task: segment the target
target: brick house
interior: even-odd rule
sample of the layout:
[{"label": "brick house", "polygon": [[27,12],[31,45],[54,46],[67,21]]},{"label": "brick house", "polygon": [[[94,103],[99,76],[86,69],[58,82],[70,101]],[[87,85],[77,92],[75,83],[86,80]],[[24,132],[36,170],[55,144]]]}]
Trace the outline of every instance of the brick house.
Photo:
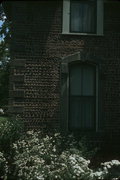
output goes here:
[{"label": "brick house", "polygon": [[59,128],[65,131],[73,130],[76,131],[93,132],[97,134],[101,134],[108,133],[110,137],[120,135],[120,1],[116,0],[62,0],[64,1],[58,0],[50,1],[45,0],[41,1],[13,1],[3,4],[8,17],[12,22],[11,62],[10,91],[10,107],[9,111],[14,114],[19,114],[25,123],[27,128],[38,128],[42,127]]}]

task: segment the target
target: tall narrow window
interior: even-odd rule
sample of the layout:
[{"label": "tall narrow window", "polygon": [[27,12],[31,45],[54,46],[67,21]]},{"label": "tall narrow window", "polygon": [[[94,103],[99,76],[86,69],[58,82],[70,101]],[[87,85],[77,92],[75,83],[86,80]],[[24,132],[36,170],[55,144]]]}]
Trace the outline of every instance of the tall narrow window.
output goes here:
[{"label": "tall narrow window", "polygon": [[90,33],[95,33],[96,31],[96,19],[97,21],[96,14],[96,4],[94,0],[71,0],[71,5],[70,22],[70,31],[73,32]]},{"label": "tall narrow window", "polygon": [[70,89],[69,93],[70,97],[69,102],[69,128],[70,130],[77,129],[82,129],[91,130],[95,129],[95,107],[96,97],[96,93],[95,86],[96,88],[95,81],[96,83],[95,76],[96,72],[94,66],[89,66],[78,64],[74,64],[70,66],[70,78],[69,83]]}]

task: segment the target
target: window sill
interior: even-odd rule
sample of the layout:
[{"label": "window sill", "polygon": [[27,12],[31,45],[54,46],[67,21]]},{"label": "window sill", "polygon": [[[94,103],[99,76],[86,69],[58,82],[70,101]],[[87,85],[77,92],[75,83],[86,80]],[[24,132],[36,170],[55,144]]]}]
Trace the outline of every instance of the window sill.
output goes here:
[{"label": "window sill", "polygon": [[69,33],[62,32],[62,35],[72,35],[85,36],[104,36],[104,34],[97,34],[85,33],[71,33],[67,32]]}]

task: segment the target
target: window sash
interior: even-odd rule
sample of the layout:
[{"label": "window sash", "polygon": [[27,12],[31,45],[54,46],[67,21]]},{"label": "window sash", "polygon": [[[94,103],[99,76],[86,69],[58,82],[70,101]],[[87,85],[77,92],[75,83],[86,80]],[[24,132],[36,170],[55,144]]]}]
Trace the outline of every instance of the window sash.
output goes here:
[{"label": "window sash", "polygon": [[68,125],[70,130],[75,130],[73,129],[78,130],[76,129],[81,130],[94,130],[96,126],[95,121],[95,97],[91,97],[89,96],[85,97],[84,95],[84,97],[76,96],[70,96],[70,104],[69,111],[70,109],[69,118],[69,123]]},{"label": "window sash", "polygon": [[78,1],[71,1],[70,4],[70,32],[89,33],[96,33],[96,25],[97,15],[96,11],[97,7],[95,1],[93,0],[92,1],[88,0],[80,1],[80,0]]},{"label": "window sash", "polygon": [[70,66],[70,95],[74,95],[87,96],[93,96],[95,93],[95,68],[91,66],[82,65],[78,64],[75,64]]}]

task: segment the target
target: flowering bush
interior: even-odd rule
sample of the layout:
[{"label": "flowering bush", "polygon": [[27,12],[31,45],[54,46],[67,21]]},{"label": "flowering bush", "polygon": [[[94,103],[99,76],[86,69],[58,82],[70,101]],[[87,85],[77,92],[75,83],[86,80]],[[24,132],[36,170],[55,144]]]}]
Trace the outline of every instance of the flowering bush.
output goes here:
[{"label": "flowering bush", "polygon": [[[43,135],[42,132],[38,132],[28,131],[24,136],[13,144],[12,151],[12,165],[9,171],[11,175],[11,179],[24,180],[61,180],[91,180],[106,179],[104,180],[116,178],[120,176],[119,171],[120,173],[120,161],[115,160],[108,162],[102,163],[100,168],[96,170],[92,170],[89,166],[91,160],[86,160],[85,155],[83,157],[83,152],[86,153],[86,149],[82,148],[81,150],[81,143],[77,143],[73,136],[69,135],[67,139],[63,137],[58,133],[51,135]],[[7,164],[5,164],[6,168],[6,174],[8,170]],[[3,157],[4,162],[6,162]]]},{"label": "flowering bush", "polygon": [[101,162],[102,170],[104,173],[104,177],[107,179],[120,178],[120,161],[116,160],[113,160],[108,162],[102,163]]},{"label": "flowering bush", "polygon": [[96,178],[94,179],[107,180],[118,180],[120,177],[120,161],[116,160],[112,160],[112,161],[101,163],[101,168],[100,168],[96,171],[92,173],[92,177]]},{"label": "flowering bush", "polygon": [[62,145],[64,141],[62,137],[61,137],[59,133],[57,133],[52,136],[47,136],[49,135],[43,136],[40,131],[39,133],[37,132],[29,131],[24,138],[25,139],[20,140],[13,144],[14,154],[15,152],[14,158],[14,162],[13,164],[15,169],[14,174],[17,178],[19,180],[26,179],[24,180],[41,179],[41,180],[48,179],[52,180],[57,179],[57,180],[72,179],[89,179],[90,173],[91,175],[92,170],[90,170],[88,166],[90,162],[85,159],[81,156],[81,151],[73,146],[77,143],[74,140],[70,143],[68,147],[66,146],[68,142],[66,140],[66,144],[64,144],[64,149],[62,149],[61,145]]},{"label": "flowering bush", "polygon": [[0,178],[4,180],[8,179],[7,178],[8,168],[7,162],[2,152],[0,152]]},{"label": "flowering bush", "polygon": [[[102,164],[102,167],[95,171],[89,168],[90,161],[85,158],[83,158],[81,149],[76,147],[76,142],[72,135],[71,134],[67,140],[62,137],[59,133],[55,133],[54,135],[50,136],[47,135],[43,136],[42,132],[37,132],[29,131],[24,138],[20,140],[13,144],[14,156],[14,164],[13,162],[14,170],[14,176],[19,180],[25,179],[26,180],[56,180],[54,179],[61,180],[73,180],[71,179],[80,180],[90,180],[105,179],[109,177],[111,177],[109,173],[110,173],[110,169],[109,166],[113,167],[113,163],[115,166],[115,161],[110,162],[107,164]],[[64,147],[63,149],[63,145],[64,143]],[[119,164],[117,160],[117,164]]]},{"label": "flowering bush", "polygon": [[58,159],[54,166],[56,169],[53,171],[49,173],[51,178],[52,179],[69,180],[75,179],[76,180],[86,180],[90,179],[90,174],[91,176],[92,171],[88,166],[90,162],[88,159],[88,161],[82,157],[78,154],[71,154],[71,152],[69,151],[63,151],[63,152]]},{"label": "flowering bush", "polygon": [[[17,143],[13,144],[13,148],[15,153],[14,159],[15,171],[15,176],[18,176],[18,179],[32,180],[35,179],[44,179],[44,177],[46,173],[46,169],[48,165],[51,164],[52,159],[56,157],[55,152],[56,152],[56,148],[53,144],[52,146],[52,137],[47,136],[47,135],[44,137],[43,138],[41,133],[34,133],[33,131],[29,131],[24,138],[24,139],[17,141]],[[45,167],[46,164],[46,168]]]}]

